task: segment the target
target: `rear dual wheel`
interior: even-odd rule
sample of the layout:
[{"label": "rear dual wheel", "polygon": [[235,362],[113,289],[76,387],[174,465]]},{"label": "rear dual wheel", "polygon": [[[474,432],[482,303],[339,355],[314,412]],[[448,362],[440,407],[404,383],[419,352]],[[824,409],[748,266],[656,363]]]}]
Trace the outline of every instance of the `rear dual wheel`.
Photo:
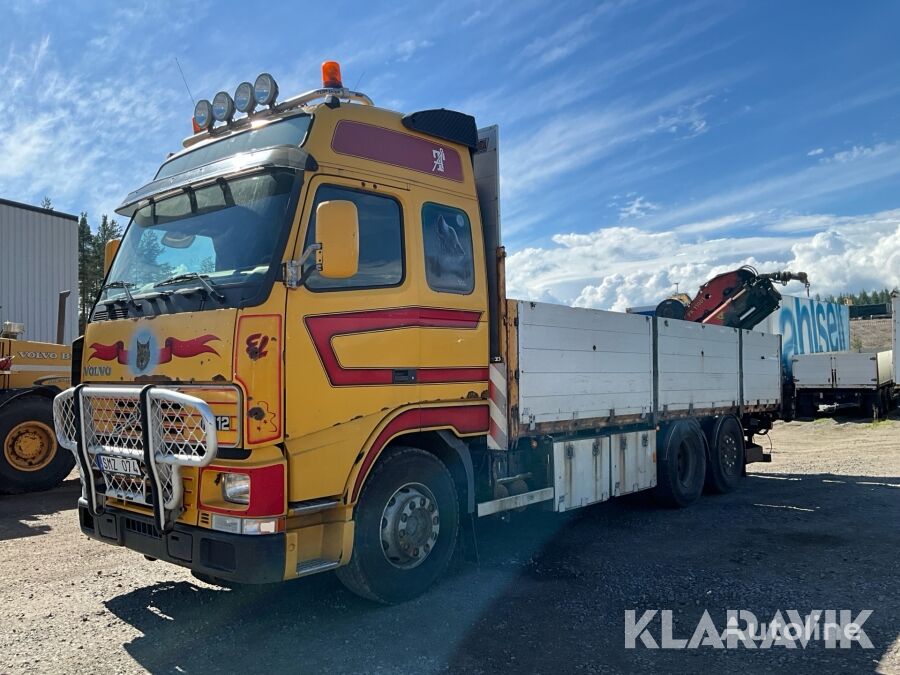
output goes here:
[{"label": "rear dual wheel", "polygon": [[661,447],[661,457],[657,466],[658,481],[655,493],[656,499],[668,507],[685,507],[696,501],[702,494],[706,472],[706,441],[699,424],[694,420],[677,420],[665,431]]},{"label": "rear dual wheel", "polygon": [[710,491],[718,493],[728,493],[737,488],[744,473],[745,461],[744,434],[740,423],[736,417],[729,415],[716,418],[709,436],[709,450],[705,484]]}]

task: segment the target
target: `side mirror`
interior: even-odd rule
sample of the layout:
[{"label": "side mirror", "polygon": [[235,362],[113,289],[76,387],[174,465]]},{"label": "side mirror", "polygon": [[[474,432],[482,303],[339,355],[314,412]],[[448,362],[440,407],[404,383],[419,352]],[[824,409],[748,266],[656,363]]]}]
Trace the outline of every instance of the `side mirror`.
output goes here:
[{"label": "side mirror", "polygon": [[334,200],[319,204],[316,211],[316,243],[318,247],[316,254],[316,263],[321,275],[326,278],[337,279],[352,277],[357,273],[359,257],[359,229],[357,208],[353,202],[344,200]]},{"label": "side mirror", "polygon": [[104,253],[104,278],[108,273],[114,258],[119,248],[121,241],[120,239],[112,239],[106,243]]}]

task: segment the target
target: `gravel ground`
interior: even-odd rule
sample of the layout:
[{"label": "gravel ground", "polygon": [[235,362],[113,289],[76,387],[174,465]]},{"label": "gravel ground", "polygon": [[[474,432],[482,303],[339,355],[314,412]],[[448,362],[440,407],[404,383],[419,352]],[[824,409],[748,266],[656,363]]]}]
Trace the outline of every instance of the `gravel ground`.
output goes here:
[{"label": "gravel ground", "polygon": [[[480,565],[457,561],[448,576],[425,597],[398,607],[375,607],[346,592],[330,574],[277,586],[230,591],[200,583],[178,567],[146,561],[138,554],[88,540],[78,532],[74,505],[79,489],[75,479],[48,493],[0,499],[0,673],[41,672],[85,673],[282,671],[297,672],[494,672],[595,673],[636,671],[695,672],[900,672],[900,568],[900,419],[874,424],[850,420],[779,424],[773,432],[774,462],[755,466],[739,491],[728,496],[709,496],[685,511],[660,510],[642,496],[616,500],[568,515],[516,514],[511,523],[479,522]],[[779,610],[827,609],[874,610],[863,626],[875,649],[828,649],[812,641],[807,648],[657,650],[624,648],[624,610],[672,609],[676,637],[689,637],[704,610],[723,628],[726,609],[747,609],[766,622]],[[661,634],[657,618],[650,628],[657,641]]]}]

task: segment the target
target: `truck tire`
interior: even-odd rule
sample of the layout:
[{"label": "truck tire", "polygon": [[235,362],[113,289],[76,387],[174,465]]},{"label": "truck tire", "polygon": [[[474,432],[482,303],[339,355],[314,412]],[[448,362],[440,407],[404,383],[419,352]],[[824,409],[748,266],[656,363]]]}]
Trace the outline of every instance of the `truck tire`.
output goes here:
[{"label": "truck tire", "polygon": [[456,489],[451,474],[443,463],[433,455],[422,450],[408,447],[395,447],[379,461],[365,483],[356,508],[353,552],[349,564],[336,570],[337,577],[350,590],[361,597],[385,604],[399,603],[421,595],[445,571],[455,547],[459,528],[459,507]]},{"label": "truck tire", "polygon": [[744,473],[745,457],[743,428],[737,418],[732,415],[727,415],[716,418],[709,437],[709,451],[707,464],[705,485],[709,491],[722,494],[730,492],[737,488]]},{"label": "truck tire", "polygon": [[658,483],[655,489],[655,498],[665,506],[681,508],[688,506],[699,499],[703,489],[706,475],[706,442],[700,426],[693,420],[680,420],[673,423],[665,433],[661,447],[662,457],[658,464]]},{"label": "truck tire", "polygon": [[32,395],[12,400],[0,410],[0,493],[13,494],[50,489],[60,484],[71,471],[75,464],[74,455],[58,445],[54,429],[51,399]]}]

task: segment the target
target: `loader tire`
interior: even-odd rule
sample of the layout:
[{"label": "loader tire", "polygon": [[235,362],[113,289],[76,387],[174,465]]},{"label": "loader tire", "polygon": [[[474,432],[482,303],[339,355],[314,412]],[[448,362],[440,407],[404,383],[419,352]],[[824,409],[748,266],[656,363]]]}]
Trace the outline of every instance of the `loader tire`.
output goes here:
[{"label": "loader tire", "polygon": [[30,395],[11,401],[0,410],[0,493],[11,494],[47,490],[57,486],[65,479],[75,465],[73,454],[58,445],[54,428],[51,399]]},{"label": "loader tire", "polygon": [[655,491],[655,498],[662,504],[669,507],[682,508],[694,503],[702,494],[706,473],[706,441],[699,424],[693,419],[675,421],[663,435],[663,439],[658,454],[661,458],[657,466],[658,481]]},{"label": "loader tire", "polygon": [[744,473],[745,457],[743,428],[737,418],[731,415],[727,415],[716,418],[709,437],[709,451],[707,464],[705,485],[709,491],[722,494],[730,492],[737,488]]},{"label": "loader tire", "polygon": [[350,562],[336,571],[338,578],[350,590],[361,597],[384,604],[394,604],[414,598],[428,589],[446,569],[456,544],[459,526],[459,505],[454,481],[446,466],[435,456],[422,450],[408,447],[393,447],[381,458],[364,484],[355,512],[354,545]]}]

